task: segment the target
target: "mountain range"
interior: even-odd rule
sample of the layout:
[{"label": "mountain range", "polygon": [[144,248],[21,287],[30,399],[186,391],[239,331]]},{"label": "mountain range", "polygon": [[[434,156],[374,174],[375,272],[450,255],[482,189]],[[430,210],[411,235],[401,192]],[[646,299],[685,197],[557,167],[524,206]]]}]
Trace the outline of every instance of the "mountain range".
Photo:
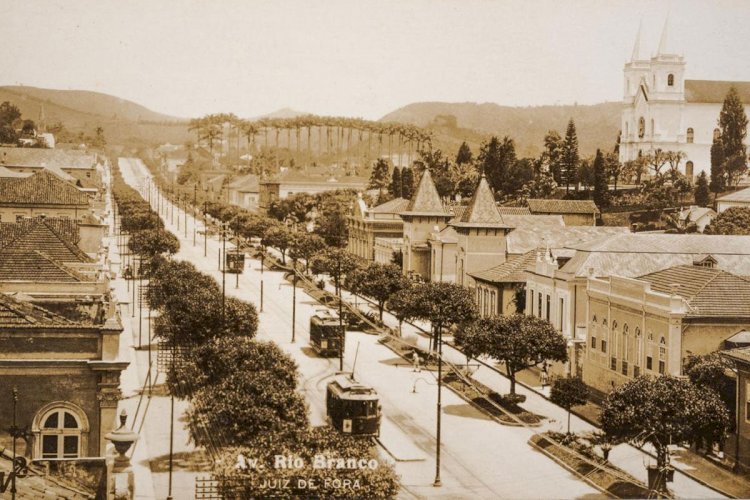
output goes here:
[{"label": "mountain range", "polygon": [[[564,136],[568,120],[572,118],[576,125],[581,154],[590,155],[598,148],[610,150],[615,144],[620,122],[620,103],[610,102],[592,105],[557,105],[526,107],[512,107],[489,103],[472,103],[418,102],[399,108],[384,116],[380,121],[409,123],[430,129],[434,132],[437,145],[452,152],[465,139],[476,152],[481,143],[492,135],[509,136],[515,140],[518,156],[536,156],[541,151],[545,134],[550,130],[556,130]],[[135,147],[165,143],[182,143],[196,139],[188,130],[188,120],[159,113],[133,102],[103,93],[88,91],[47,89],[23,86],[0,86],[0,102],[9,101],[18,106],[25,118],[39,121],[42,116],[48,127],[60,121],[70,133],[93,135],[95,128],[101,126],[109,143]],[[284,107],[263,117],[286,118],[307,114]]]}]

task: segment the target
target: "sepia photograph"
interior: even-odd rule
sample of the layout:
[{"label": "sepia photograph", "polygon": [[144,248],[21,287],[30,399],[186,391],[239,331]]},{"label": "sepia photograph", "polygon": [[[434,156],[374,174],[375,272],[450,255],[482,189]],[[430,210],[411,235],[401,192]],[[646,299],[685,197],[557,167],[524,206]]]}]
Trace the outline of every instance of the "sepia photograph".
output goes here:
[{"label": "sepia photograph", "polygon": [[250,0],[0,0],[0,270],[0,500],[492,499],[750,499],[750,178],[747,134],[750,111],[750,0]]}]

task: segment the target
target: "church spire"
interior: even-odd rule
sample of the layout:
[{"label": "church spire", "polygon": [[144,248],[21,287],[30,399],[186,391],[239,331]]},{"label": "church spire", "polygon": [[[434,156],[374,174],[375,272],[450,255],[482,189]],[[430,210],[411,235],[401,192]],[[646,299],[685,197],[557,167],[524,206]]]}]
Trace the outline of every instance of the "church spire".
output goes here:
[{"label": "church spire", "polygon": [[668,47],[668,32],[669,18],[669,14],[667,14],[662,32],[660,39],[659,47],[658,48],[657,55],[665,55],[669,54]]},{"label": "church spire", "polygon": [[640,60],[640,49],[641,41],[642,23],[641,19],[638,29],[635,41],[631,58],[631,62],[635,61]]}]

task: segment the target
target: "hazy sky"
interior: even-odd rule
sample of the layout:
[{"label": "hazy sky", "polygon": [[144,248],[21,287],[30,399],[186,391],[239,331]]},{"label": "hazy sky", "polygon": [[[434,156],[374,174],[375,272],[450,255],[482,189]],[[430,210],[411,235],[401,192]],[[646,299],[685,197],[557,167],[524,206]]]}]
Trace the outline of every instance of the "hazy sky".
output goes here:
[{"label": "hazy sky", "polygon": [[94,90],[133,100],[156,111],[183,117],[226,111],[248,118],[284,107],[315,113],[375,118],[414,101],[493,102],[505,105],[533,105],[563,103],[593,103],[622,98],[622,66],[630,56],[639,21],[643,21],[643,53],[654,53],[665,17],[670,12],[670,44],[687,58],[689,79],[750,80],[750,1],[655,1],[555,0],[551,1],[431,0],[272,0],[29,1],[0,0],[0,32],[5,41],[0,52],[0,84],[19,84],[53,88]]}]

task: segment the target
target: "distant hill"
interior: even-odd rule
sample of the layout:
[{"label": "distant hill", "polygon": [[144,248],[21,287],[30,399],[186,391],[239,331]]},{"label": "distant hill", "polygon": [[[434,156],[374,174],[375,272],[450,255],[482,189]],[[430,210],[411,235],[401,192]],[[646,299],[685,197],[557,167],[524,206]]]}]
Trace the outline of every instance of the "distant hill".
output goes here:
[{"label": "distant hill", "polygon": [[564,137],[568,119],[573,118],[576,125],[580,154],[585,155],[593,154],[597,148],[610,151],[614,146],[620,126],[620,103],[604,103],[592,105],[555,105],[531,107],[514,107],[502,106],[492,103],[459,103],[425,102],[409,104],[384,116],[381,121],[402,122],[435,129],[439,132],[439,138],[446,140],[451,137],[460,142],[460,136],[466,134],[468,129],[480,134],[503,136],[507,135],[515,140],[518,156],[537,156],[542,150],[544,137],[548,130],[556,130]]},{"label": "distant hill", "polygon": [[134,146],[153,145],[166,142],[181,143],[191,139],[186,120],[154,112],[136,103],[105,94],[87,91],[46,89],[22,86],[0,86],[0,102],[9,101],[20,109],[24,118],[38,121],[43,107],[46,122],[48,127],[60,121],[73,135],[82,132],[87,135],[93,135],[95,128],[101,126],[104,130],[105,136],[108,142]]},{"label": "distant hill", "polygon": [[287,119],[294,118],[302,116],[306,116],[311,113],[308,113],[297,111],[290,108],[283,108],[273,112],[257,117],[257,119],[267,118],[276,119]]}]

